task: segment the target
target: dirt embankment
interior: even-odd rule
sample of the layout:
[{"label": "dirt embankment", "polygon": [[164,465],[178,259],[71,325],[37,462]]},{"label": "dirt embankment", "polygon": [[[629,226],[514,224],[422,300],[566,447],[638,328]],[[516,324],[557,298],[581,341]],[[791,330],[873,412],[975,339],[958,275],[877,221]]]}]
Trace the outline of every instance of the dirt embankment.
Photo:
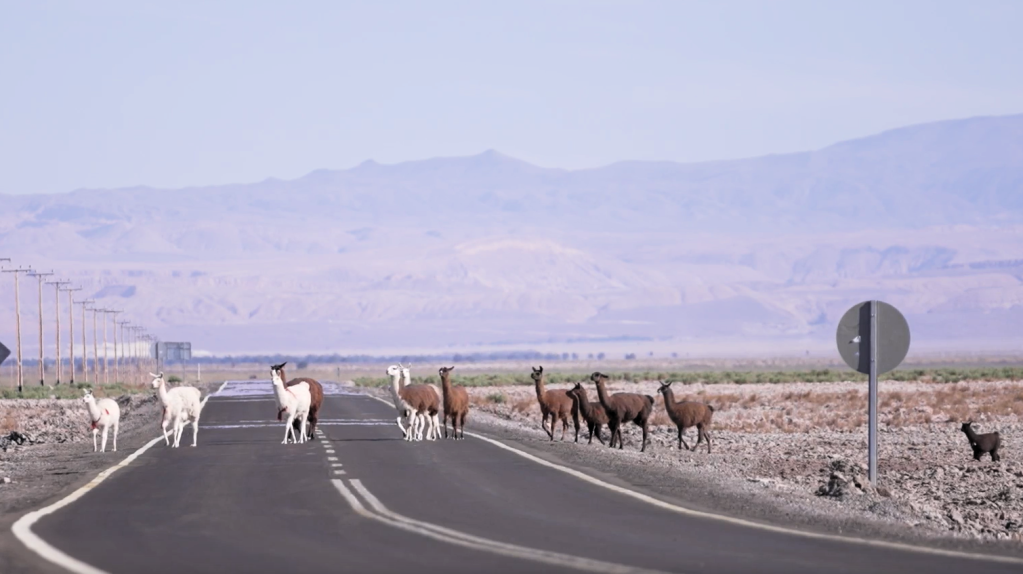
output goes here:
[{"label": "dirt embankment", "polygon": [[[866,385],[859,383],[830,383],[674,385],[675,400],[698,400],[714,405],[712,454],[702,445],[698,452],[676,451],[676,429],[666,414],[656,382],[611,384],[610,392],[636,392],[657,397],[651,445],[644,454],[637,453],[642,433],[634,424],[625,427],[625,451],[614,451],[598,445],[570,445],[607,464],[652,465],[678,473],[680,477],[752,493],[758,491],[785,500],[789,508],[822,515],[842,515],[913,527],[914,531],[990,540],[1023,540],[1023,423],[1023,384],[1006,381],[946,384],[909,382],[883,382],[880,395],[879,488],[873,488],[866,479]],[[535,392],[530,386],[469,388],[474,409],[493,415],[485,420],[526,431],[544,439]],[[986,454],[978,463],[959,424],[974,419],[977,432],[999,431],[1002,437],[1001,462],[992,462]],[[597,401],[594,385],[585,383],[591,401]],[[695,428],[686,432],[690,447],[696,440]],[[581,442],[587,440],[584,425]],[[567,436],[572,441],[571,423]]]},{"label": "dirt embankment", "polygon": [[4,451],[0,451],[0,517],[38,506],[43,501],[92,473],[116,463],[158,432],[162,406],[154,394],[136,394],[114,397],[121,407],[118,452],[112,452],[113,428],[109,433],[106,453],[94,453],[89,413],[81,399],[32,399],[0,400],[0,436],[7,437],[13,430],[28,437],[29,441],[23,444],[9,443]]}]

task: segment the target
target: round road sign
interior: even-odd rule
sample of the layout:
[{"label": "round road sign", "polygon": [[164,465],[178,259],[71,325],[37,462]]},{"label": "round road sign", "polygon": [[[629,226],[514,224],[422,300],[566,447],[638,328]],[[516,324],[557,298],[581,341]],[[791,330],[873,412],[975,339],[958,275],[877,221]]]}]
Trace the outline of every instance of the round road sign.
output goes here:
[{"label": "round road sign", "polygon": [[[870,374],[870,301],[865,301],[850,308],[843,316],[838,325],[836,336],[837,347],[842,358],[850,367],[864,374]],[[910,343],[910,333],[908,325],[902,314],[895,307],[877,300],[877,373],[882,374],[895,369],[906,356]]]}]

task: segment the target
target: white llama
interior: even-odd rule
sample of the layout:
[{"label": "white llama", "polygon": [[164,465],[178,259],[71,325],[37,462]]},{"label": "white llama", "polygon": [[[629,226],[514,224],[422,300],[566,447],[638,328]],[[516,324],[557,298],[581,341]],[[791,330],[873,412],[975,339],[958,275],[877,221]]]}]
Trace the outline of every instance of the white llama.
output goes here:
[{"label": "white llama", "polygon": [[[308,383],[302,382],[286,387],[278,369],[271,368],[272,381],[278,404],[278,412],[287,412],[285,437],[281,444],[288,444],[288,437],[291,436],[293,442],[302,443],[306,442],[306,430],[307,420],[311,403],[311,395]],[[300,437],[295,437],[293,424],[297,419],[300,423]]]},{"label": "white llama", "polygon": [[[402,396],[403,387],[401,383],[402,369],[399,365],[392,365],[387,368],[386,372],[391,378],[391,389],[392,400],[398,414],[396,422],[402,432],[404,439],[408,441],[414,440],[414,430],[416,418],[416,411]],[[402,423],[404,418],[407,422],[407,429]]]},{"label": "white llama", "polygon": [[[183,386],[167,389],[163,373],[156,374],[150,373],[153,378],[152,385],[156,390],[164,408],[162,419],[162,426],[165,443],[176,448],[180,446],[180,441],[185,425],[191,423],[193,427],[193,447],[197,446],[197,439],[198,425],[202,407],[201,392],[196,388],[189,386]],[[169,431],[166,427],[172,422],[173,442],[168,439]]]},{"label": "white llama", "polygon": [[97,401],[90,390],[86,390],[83,399],[89,411],[94,444],[94,452],[97,452],[97,435],[99,427],[102,427],[102,445],[101,452],[105,452],[109,427],[113,426],[114,430],[112,451],[116,453],[120,412],[118,404],[114,400],[107,398],[102,398]]}]

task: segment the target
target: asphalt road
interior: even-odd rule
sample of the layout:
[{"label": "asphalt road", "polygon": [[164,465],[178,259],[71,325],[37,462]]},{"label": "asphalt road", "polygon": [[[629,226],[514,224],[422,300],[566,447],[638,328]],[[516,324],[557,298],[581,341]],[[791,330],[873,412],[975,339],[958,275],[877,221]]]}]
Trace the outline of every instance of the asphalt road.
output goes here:
[{"label": "asphalt road", "polygon": [[[1023,565],[992,562],[800,536],[723,521],[683,515],[573,477],[473,437],[460,441],[406,443],[394,424],[395,409],[363,395],[328,394],[321,415],[322,438],[302,445],[282,445],[283,425],[273,420],[276,412],[268,383],[230,383],[203,411],[198,448],[170,449],[159,443],[77,501],[41,519],[31,529],[46,542],[75,558],[109,573],[275,573],[354,572],[409,573],[621,572],[796,573],[1021,572]],[[191,444],[191,428],[182,437],[182,445]]]}]

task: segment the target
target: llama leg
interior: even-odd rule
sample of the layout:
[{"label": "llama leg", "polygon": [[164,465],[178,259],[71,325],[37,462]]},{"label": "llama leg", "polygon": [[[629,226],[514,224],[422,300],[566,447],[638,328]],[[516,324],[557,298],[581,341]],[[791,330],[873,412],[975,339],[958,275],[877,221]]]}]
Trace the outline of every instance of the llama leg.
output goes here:
[{"label": "llama leg", "polygon": [[680,426],[679,429],[679,442],[681,446],[678,448],[682,448],[682,446],[684,446],[686,450],[690,450],[690,448],[687,443],[684,439],[683,432],[684,434],[684,428]]},{"label": "llama leg", "polygon": [[430,423],[432,431],[432,438],[429,440],[437,440],[440,434],[439,427],[440,426],[439,415],[436,413],[430,416]]},{"label": "llama leg", "polygon": [[113,446],[113,452],[117,452],[117,439],[119,428],[119,420],[114,422]]},{"label": "llama leg", "polygon": [[407,437],[407,432],[403,425],[402,424],[402,419],[404,416],[403,414],[399,414],[396,418],[396,423],[400,430],[402,431],[403,437]]},{"label": "llama leg", "polygon": [[102,434],[101,447],[100,452],[105,452],[106,445],[108,436],[109,424],[103,426]]},{"label": "llama leg", "polygon": [[192,422],[193,430],[193,447],[197,446],[197,438],[199,418],[195,417]]},{"label": "llama leg", "polygon": [[648,422],[644,420],[642,427],[642,444],[640,452],[644,452],[647,445],[649,431],[648,426]]},{"label": "llama leg", "polygon": [[168,437],[168,433],[167,426],[168,422],[165,418],[162,422],[163,435],[165,440],[165,444],[170,447],[170,442]]},{"label": "llama leg", "polygon": [[[443,416],[442,422],[443,426],[443,433],[444,439],[448,439],[448,431],[447,426],[448,414],[445,412]],[[453,420],[451,424],[454,424]]]},{"label": "llama leg", "polygon": [[306,442],[307,421],[307,417],[303,416],[301,419],[300,430],[301,438],[301,442],[304,443]]},{"label": "llama leg", "polygon": [[97,441],[97,437],[98,431],[95,427],[92,431],[93,432],[94,446],[94,452],[98,451]]},{"label": "llama leg", "polygon": [[292,424],[293,426],[293,416],[291,415],[289,409],[289,415],[286,421],[286,427],[284,439],[281,444],[288,444],[288,439],[290,433],[293,436]]},{"label": "llama leg", "polygon": [[568,425],[568,421],[567,417],[564,417],[560,420],[562,420],[562,430],[561,441],[564,441]]},{"label": "llama leg", "polygon": [[460,431],[460,438],[464,440],[464,429],[465,421],[467,414],[467,412],[463,412],[460,417],[459,427]]}]

